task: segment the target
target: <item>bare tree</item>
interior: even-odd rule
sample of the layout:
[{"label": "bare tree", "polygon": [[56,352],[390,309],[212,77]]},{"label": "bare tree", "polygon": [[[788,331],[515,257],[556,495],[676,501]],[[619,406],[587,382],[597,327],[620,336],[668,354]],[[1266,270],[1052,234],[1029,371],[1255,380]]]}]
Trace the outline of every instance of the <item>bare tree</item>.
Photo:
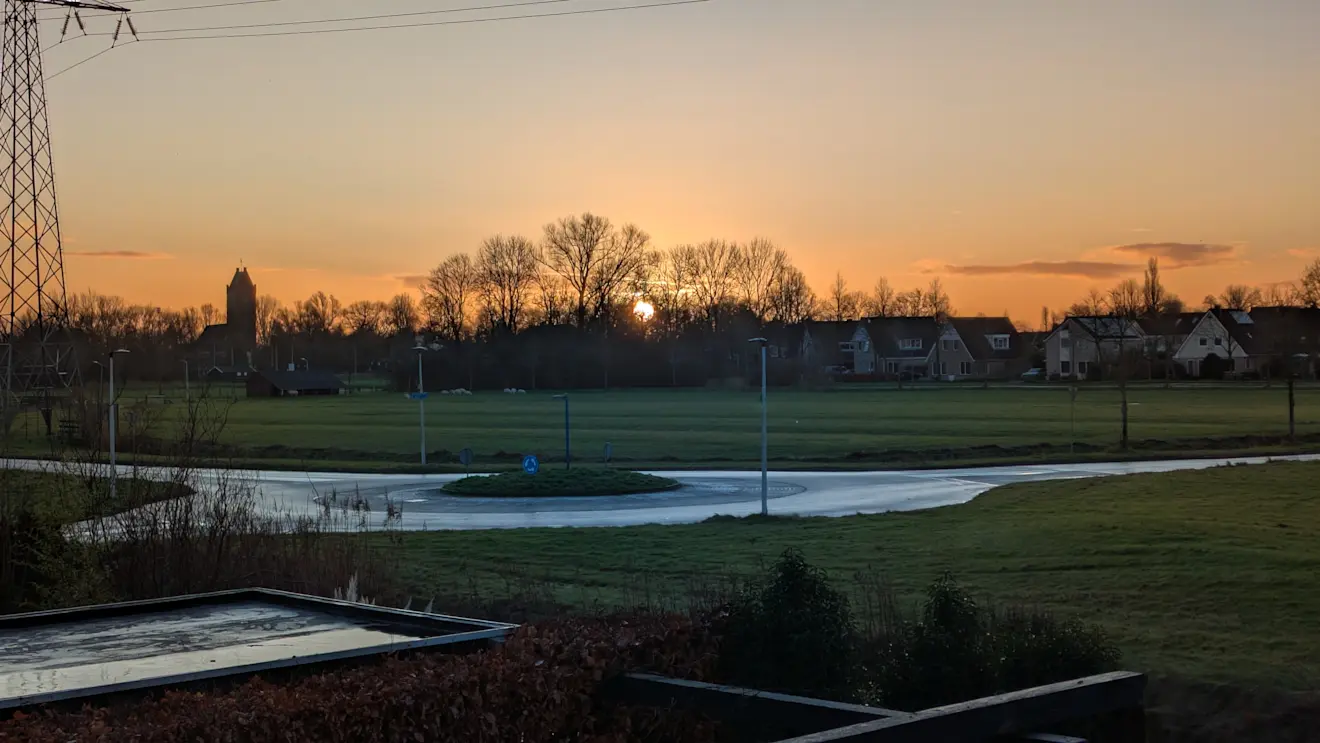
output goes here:
[{"label": "bare tree", "polygon": [[1128,279],[1119,283],[1109,291],[1107,302],[1110,312],[1120,317],[1135,318],[1141,315],[1144,310],[1143,294],[1141,286],[1133,279]]},{"label": "bare tree", "polygon": [[535,284],[538,272],[538,261],[535,245],[528,239],[518,236],[496,236],[486,240],[481,246],[477,263],[484,314],[495,329],[504,332],[515,333],[522,328],[525,321],[528,297]]},{"label": "bare tree", "polygon": [[448,340],[460,340],[465,337],[471,301],[476,294],[480,281],[476,265],[468,254],[457,254],[448,257],[430,272],[421,288],[422,308],[431,326]]},{"label": "bare tree", "polygon": [[306,300],[298,303],[295,312],[295,321],[302,332],[312,335],[329,335],[337,330],[342,319],[342,307],[340,301],[332,295],[328,295],[318,290]]},{"label": "bare tree", "polygon": [[841,321],[856,319],[859,313],[862,297],[857,293],[849,290],[846,281],[841,273],[836,273],[836,277],[830,288],[830,292],[828,296],[828,308],[830,320]]},{"label": "bare tree", "polygon": [[1239,284],[1233,284],[1226,287],[1224,291],[1220,296],[1220,306],[1226,309],[1232,309],[1248,311],[1261,304],[1262,294],[1258,288]]},{"label": "bare tree", "polygon": [[545,226],[544,231],[542,258],[547,268],[559,276],[568,288],[574,304],[573,314],[579,327],[585,327],[590,317],[600,264],[606,260],[605,255],[609,250],[614,228],[608,219],[585,212],[581,217],[571,216]]},{"label": "bare tree", "polygon": [[1261,306],[1272,307],[1285,307],[1300,303],[1296,284],[1289,282],[1276,282],[1265,285],[1261,293]]},{"label": "bare tree", "polygon": [[1299,282],[1297,289],[1298,300],[1301,305],[1313,308],[1320,307],[1320,259],[1316,259],[1307,266]]},{"label": "bare tree", "polygon": [[256,298],[255,311],[258,343],[263,345],[269,342],[273,326],[281,307],[279,301],[271,295],[261,295]]},{"label": "bare tree", "polygon": [[718,328],[720,315],[732,299],[734,290],[734,273],[738,256],[735,244],[714,238],[692,248],[692,290],[698,309],[703,313],[705,322],[712,329]]},{"label": "bare tree", "polygon": [[1108,302],[1106,297],[1098,290],[1093,287],[1083,299],[1071,305],[1067,310],[1067,315],[1079,317],[1091,317],[1105,315],[1108,310]]},{"label": "bare tree", "polygon": [[613,310],[618,305],[629,302],[644,293],[651,260],[651,240],[649,234],[631,223],[610,234],[590,281],[591,295],[591,320],[608,319],[613,316]]},{"label": "bare tree", "polygon": [[1152,317],[1164,314],[1175,314],[1183,310],[1183,303],[1177,296],[1168,291],[1162,282],[1157,258],[1151,257],[1148,262],[1141,286],[1141,308],[1143,316]]},{"label": "bare tree", "polygon": [[941,322],[953,314],[953,310],[950,297],[944,288],[941,280],[937,277],[932,280],[923,296],[921,316],[932,317]]},{"label": "bare tree", "polygon": [[882,276],[876,283],[871,293],[866,299],[864,310],[868,317],[886,317],[895,316],[897,305],[895,291],[887,279]]},{"label": "bare tree", "polygon": [[209,303],[204,303],[199,309],[202,320],[205,326],[215,325],[222,322],[222,313],[213,305]]},{"label": "bare tree", "polygon": [[778,277],[771,296],[771,313],[772,319],[789,324],[795,324],[814,318],[818,310],[818,302],[802,271],[791,265]]},{"label": "bare tree", "polygon": [[394,296],[382,306],[383,315],[379,332],[392,336],[417,331],[421,325],[421,311],[411,294],[402,293]]},{"label": "bare tree", "polygon": [[384,316],[385,307],[382,303],[366,300],[361,300],[352,303],[345,308],[343,314],[344,329],[350,334],[356,334],[365,332],[379,333]]},{"label": "bare tree", "polygon": [[735,266],[735,277],[741,297],[756,318],[763,323],[769,319],[772,309],[772,296],[776,282],[791,263],[786,252],[775,247],[770,240],[758,237],[738,248],[738,256]]},{"label": "bare tree", "polygon": [[660,317],[658,325],[667,336],[673,337],[691,320],[693,312],[695,278],[697,271],[697,257],[695,248],[689,245],[676,247],[661,254],[648,293]]},{"label": "bare tree", "polygon": [[563,279],[556,274],[545,270],[539,270],[535,282],[537,297],[537,307],[540,322],[545,325],[558,325],[570,323],[573,318],[573,300]]},{"label": "bare tree", "polygon": [[1041,311],[1040,330],[1043,332],[1049,332],[1053,327],[1053,315],[1048,306],[1042,306]]}]

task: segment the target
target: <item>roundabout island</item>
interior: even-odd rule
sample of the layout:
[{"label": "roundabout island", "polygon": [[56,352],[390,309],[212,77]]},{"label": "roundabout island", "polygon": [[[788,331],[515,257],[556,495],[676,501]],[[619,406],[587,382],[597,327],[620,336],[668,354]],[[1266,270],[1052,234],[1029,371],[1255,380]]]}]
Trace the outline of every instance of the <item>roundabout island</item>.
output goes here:
[{"label": "roundabout island", "polygon": [[446,484],[440,489],[446,494],[465,497],[506,498],[546,498],[569,497],[620,496],[672,491],[683,486],[675,479],[625,470],[599,468],[546,469],[531,475],[522,471],[470,476]]}]

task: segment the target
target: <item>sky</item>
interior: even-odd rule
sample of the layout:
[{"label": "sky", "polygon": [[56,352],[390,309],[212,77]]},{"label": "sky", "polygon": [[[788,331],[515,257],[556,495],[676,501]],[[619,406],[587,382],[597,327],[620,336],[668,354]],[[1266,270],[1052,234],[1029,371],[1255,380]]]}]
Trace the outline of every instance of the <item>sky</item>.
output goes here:
[{"label": "sky", "polygon": [[[1193,303],[1231,283],[1265,284],[1295,279],[1320,248],[1320,1],[1296,0],[712,0],[682,6],[489,23],[278,37],[149,41],[123,45],[48,80],[48,93],[69,292],[90,289],[164,307],[223,302],[225,284],[241,261],[262,291],[289,302],[323,289],[346,302],[408,291],[433,265],[498,233],[539,237],[544,223],[586,211],[642,226],[660,247],[711,239],[769,238],[788,251],[820,293],[840,272],[853,288],[867,290],[882,276],[901,290],[942,278],[958,311],[1036,319],[1042,306],[1061,308],[1087,292],[1139,274],[1147,256],[1160,257],[1168,287]],[[171,9],[221,0],[138,0],[130,4],[143,39],[168,37],[170,30],[487,6],[510,0],[281,0],[176,12]],[[374,23],[428,22],[640,4],[654,0],[567,0],[547,6],[409,17]],[[108,36],[67,39],[44,55],[48,77],[110,46]],[[89,32],[111,32],[114,18],[87,16]],[[42,24],[43,46],[59,40],[59,20]]]}]

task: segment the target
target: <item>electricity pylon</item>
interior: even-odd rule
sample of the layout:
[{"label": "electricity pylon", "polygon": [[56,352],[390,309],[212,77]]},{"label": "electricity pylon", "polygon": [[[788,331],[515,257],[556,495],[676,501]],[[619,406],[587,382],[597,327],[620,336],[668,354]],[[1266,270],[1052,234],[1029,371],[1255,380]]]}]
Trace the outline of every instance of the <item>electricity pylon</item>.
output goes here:
[{"label": "electricity pylon", "polygon": [[0,339],[3,367],[0,371],[0,413],[5,431],[23,406],[36,405],[42,410],[48,434],[51,426],[51,399],[77,383],[78,371],[68,324],[64,269],[38,23],[37,8],[49,6],[67,9],[64,32],[72,19],[86,33],[79,9],[126,13],[128,9],[108,2],[65,0],[4,0],[3,53],[0,70],[0,188],[4,198],[0,220],[0,248],[5,254],[0,266]]}]

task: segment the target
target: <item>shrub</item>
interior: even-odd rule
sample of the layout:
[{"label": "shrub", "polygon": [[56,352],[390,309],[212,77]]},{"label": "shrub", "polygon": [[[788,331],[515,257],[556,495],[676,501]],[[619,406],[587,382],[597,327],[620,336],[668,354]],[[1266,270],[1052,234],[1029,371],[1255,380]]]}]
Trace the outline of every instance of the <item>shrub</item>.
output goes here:
[{"label": "shrub", "polygon": [[652,616],[613,617],[606,620],[570,620],[520,628],[501,647],[467,655],[418,654],[309,676],[276,686],[257,678],[228,691],[164,693],[160,698],[108,708],[88,708],[72,713],[49,712],[0,723],[0,740],[49,741],[89,740],[180,741],[269,741],[306,740],[372,743],[378,741],[589,741],[596,743],[660,740],[714,741],[718,729],[699,718],[608,706],[597,693],[604,682],[624,670],[643,670],[698,679],[706,676],[714,646],[708,634],[684,619]]},{"label": "shrub", "polygon": [[848,599],[831,585],[822,571],[808,564],[797,551],[790,549],[779,558],[766,579],[744,593],[729,606],[720,628],[722,638],[720,661],[721,676],[731,683],[768,690],[836,698],[850,698],[855,680],[855,629]]},{"label": "shrub", "polygon": [[997,611],[980,607],[952,577],[946,574],[929,587],[921,620],[867,640],[864,651],[865,684],[860,697],[868,703],[915,710],[1071,679],[1115,669],[1120,655],[1099,630],[1074,620],[1060,620],[1046,613],[1015,609]]}]

